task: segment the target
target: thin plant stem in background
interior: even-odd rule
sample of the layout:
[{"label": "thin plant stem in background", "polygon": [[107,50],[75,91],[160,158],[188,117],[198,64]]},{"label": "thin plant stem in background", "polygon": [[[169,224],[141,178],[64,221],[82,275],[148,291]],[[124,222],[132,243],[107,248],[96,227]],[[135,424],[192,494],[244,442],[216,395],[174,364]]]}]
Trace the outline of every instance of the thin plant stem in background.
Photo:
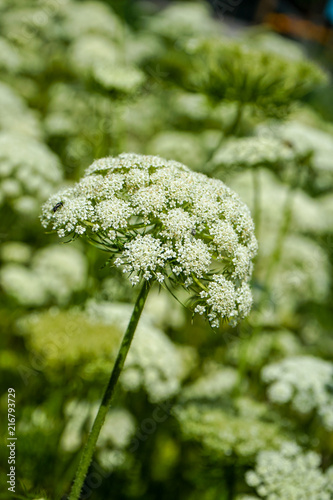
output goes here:
[{"label": "thin plant stem in background", "polygon": [[294,190],[292,186],[290,186],[287,192],[284,205],[282,221],[279,230],[276,241],[275,247],[272,254],[270,262],[268,266],[265,281],[265,287],[267,290],[270,285],[274,275],[277,266],[280,261],[283,249],[283,245],[289,230],[291,220],[292,216],[292,209],[294,194]]},{"label": "thin plant stem in background", "polygon": [[138,296],[126,331],[123,338],[113,369],[100,406],[81,457],[72,489],[70,495],[69,500],[79,500],[81,492],[95,449],[98,438],[113,397],[116,385],[124,365],[131,343],[151,286],[151,281],[145,281]]},{"label": "thin plant stem in background", "polygon": [[224,134],[227,136],[235,135],[236,137],[238,134],[238,129],[242,119],[243,114],[244,106],[243,102],[239,101],[237,105],[237,107],[234,121],[232,123],[227,129]]},{"label": "thin plant stem in background", "polygon": [[253,213],[253,217],[255,225],[256,236],[259,241],[260,228],[261,222],[261,202],[260,204],[261,196],[261,185],[260,172],[258,168],[252,168],[253,184],[253,207],[254,205]]},{"label": "thin plant stem in background", "polygon": [[263,288],[268,289],[271,283],[281,258],[284,243],[289,231],[292,218],[292,214],[295,191],[301,183],[301,174],[304,169],[304,165],[306,165],[307,158],[306,157],[297,164],[297,171],[294,180],[290,184],[287,191],[284,203],[282,219],[277,236],[276,243],[272,254],[270,263],[268,265]]},{"label": "thin plant stem in background", "polygon": [[[207,168],[217,152],[223,144],[227,137],[234,135],[237,135],[238,129],[242,118],[244,106],[241,102],[239,102],[236,110],[235,117],[230,126],[225,129],[221,131],[221,134],[219,140],[215,146],[210,152],[206,160],[206,168]],[[216,174],[216,167],[211,169],[211,174]]]}]

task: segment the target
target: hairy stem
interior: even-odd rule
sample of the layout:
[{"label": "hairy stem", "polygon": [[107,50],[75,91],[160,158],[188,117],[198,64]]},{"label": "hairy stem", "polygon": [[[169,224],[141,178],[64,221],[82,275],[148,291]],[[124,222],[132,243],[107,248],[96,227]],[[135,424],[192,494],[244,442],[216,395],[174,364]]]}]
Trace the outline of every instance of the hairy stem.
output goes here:
[{"label": "hairy stem", "polygon": [[100,406],[81,457],[71,492],[68,500],[79,500],[81,492],[93,455],[97,441],[107,413],[109,409],[117,382],[119,378],[139,320],[149,291],[151,286],[150,282],[144,282],[135,304],[127,329],[125,333],[106,389]]}]

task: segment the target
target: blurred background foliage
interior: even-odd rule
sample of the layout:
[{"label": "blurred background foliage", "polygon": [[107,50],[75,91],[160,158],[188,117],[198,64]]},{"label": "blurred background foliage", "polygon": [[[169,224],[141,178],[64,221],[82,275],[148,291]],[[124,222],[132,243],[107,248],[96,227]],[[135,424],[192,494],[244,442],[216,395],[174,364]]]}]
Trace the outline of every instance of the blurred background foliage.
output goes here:
[{"label": "blurred background foliage", "polygon": [[252,284],[255,298],[252,315],[237,328],[222,327],[217,334],[200,318],[191,319],[189,312],[163,290],[153,289],[128,357],[115,400],[99,440],[82,498],[105,499],[272,500],[332,500],[333,402],[332,272],[333,256],[333,131],[329,57],[312,49],[318,63],[311,61],[301,43],[278,35],[263,25],[247,28],[216,14],[229,2],[216,2],[215,11],[205,1],[159,3],[154,1],[0,0],[0,178],[1,262],[0,345],[2,436],[6,436],[7,388],[14,387],[17,395],[17,495],[7,492],[7,447],[0,448],[2,498],[51,499],[66,498],[78,461],[80,449],[91,424],[137,292],[117,270],[106,266],[104,254],[79,242],[62,246],[55,235],[44,235],[38,220],[40,205],[58,186],[75,182],[94,159],[123,152],[153,154],[185,163],[192,169],[222,179],[238,192],[253,212],[259,245]]}]

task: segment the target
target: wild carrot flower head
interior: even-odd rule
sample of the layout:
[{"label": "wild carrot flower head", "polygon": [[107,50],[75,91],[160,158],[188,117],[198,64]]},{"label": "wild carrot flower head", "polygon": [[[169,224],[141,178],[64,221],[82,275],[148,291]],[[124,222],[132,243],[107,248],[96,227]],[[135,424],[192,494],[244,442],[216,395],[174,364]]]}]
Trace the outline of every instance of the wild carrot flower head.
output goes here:
[{"label": "wild carrot flower head", "polygon": [[122,154],[117,157],[109,157],[95,161],[87,170],[80,182],[55,194],[44,204],[41,218],[43,227],[57,231],[60,237],[81,235],[110,253],[115,266],[122,268],[134,286],[142,279],[168,283],[186,288],[192,294],[191,301],[194,312],[205,315],[213,327],[217,327],[223,318],[236,322],[249,313],[253,300],[248,282],[251,276],[252,264],[251,260],[256,253],[257,243],[254,234],[254,225],[248,208],[233,191],[220,181],[192,171],[178,162],[165,160],[159,157],[130,154]]}]

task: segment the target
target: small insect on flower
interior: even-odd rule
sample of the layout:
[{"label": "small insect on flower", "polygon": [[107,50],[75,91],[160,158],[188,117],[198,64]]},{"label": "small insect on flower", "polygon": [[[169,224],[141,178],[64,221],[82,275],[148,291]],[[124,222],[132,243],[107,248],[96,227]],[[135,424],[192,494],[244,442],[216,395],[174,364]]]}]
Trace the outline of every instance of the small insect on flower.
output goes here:
[{"label": "small insect on flower", "polygon": [[191,231],[191,233],[194,237],[196,234],[196,229],[193,228]]},{"label": "small insect on flower", "polygon": [[54,213],[61,207],[63,206],[63,202],[61,201],[57,203],[52,209]]}]

